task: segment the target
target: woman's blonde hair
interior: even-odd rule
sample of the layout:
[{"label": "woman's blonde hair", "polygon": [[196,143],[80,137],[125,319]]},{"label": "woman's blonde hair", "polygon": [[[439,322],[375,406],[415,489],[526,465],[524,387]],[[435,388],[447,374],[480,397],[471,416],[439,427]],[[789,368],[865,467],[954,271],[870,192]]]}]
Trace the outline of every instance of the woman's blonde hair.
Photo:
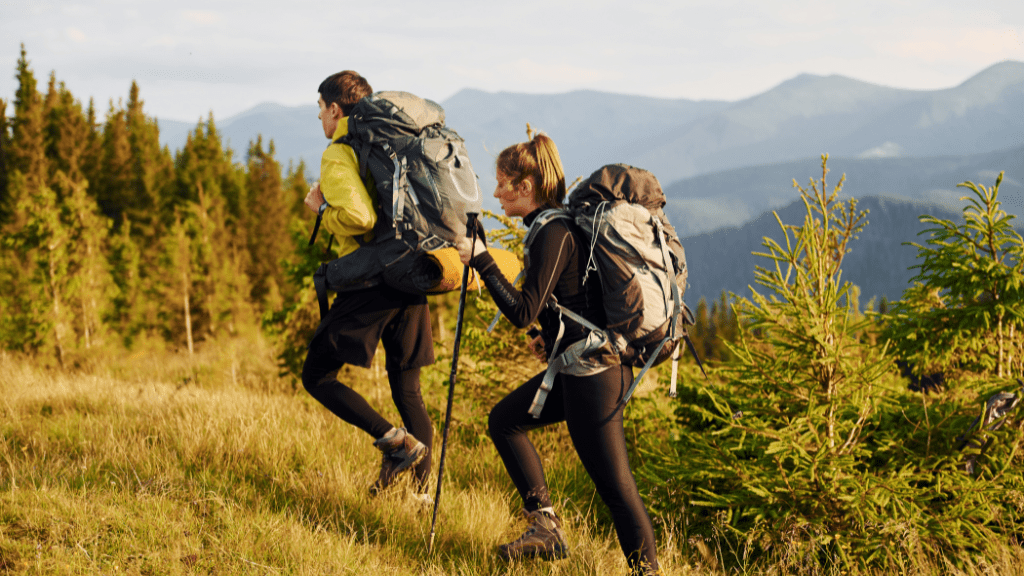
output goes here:
[{"label": "woman's blonde hair", "polygon": [[555,208],[561,207],[566,195],[566,188],[564,172],[556,145],[547,135],[541,132],[534,132],[527,123],[527,133],[529,141],[512,145],[501,151],[496,160],[496,167],[499,172],[509,177],[515,185],[529,178],[533,183],[535,200],[540,204]]}]

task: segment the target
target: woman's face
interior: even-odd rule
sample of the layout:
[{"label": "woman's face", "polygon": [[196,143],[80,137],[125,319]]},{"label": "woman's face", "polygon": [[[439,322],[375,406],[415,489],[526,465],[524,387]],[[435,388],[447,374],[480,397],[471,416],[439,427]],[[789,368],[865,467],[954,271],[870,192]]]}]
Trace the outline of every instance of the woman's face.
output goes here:
[{"label": "woman's face", "polygon": [[511,217],[524,217],[540,206],[535,202],[531,181],[528,177],[518,184],[514,184],[512,177],[499,171],[496,172],[497,185],[493,196],[498,199],[506,216]]}]

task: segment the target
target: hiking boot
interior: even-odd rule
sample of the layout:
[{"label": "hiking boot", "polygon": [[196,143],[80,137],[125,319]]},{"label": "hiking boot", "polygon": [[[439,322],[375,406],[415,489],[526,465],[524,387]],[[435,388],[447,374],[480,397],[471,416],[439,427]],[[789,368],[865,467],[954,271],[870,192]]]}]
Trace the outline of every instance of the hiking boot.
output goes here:
[{"label": "hiking boot", "polygon": [[524,514],[531,523],[524,534],[514,541],[498,547],[499,555],[506,560],[514,560],[537,557],[547,560],[561,559],[568,555],[568,546],[561,528],[561,522],[553,512],[539,510],[528,512],[524,510]]},{"label": "hiking boot", "polygon": [[376,495],[390,486],[399,474],[410,469],[422,460],[427,452],[426,446],[403,428],[394,429],[388,434],[374,442],[374,446],[383,452],[381,468],[378,478],[370,488],[371,495]]}]

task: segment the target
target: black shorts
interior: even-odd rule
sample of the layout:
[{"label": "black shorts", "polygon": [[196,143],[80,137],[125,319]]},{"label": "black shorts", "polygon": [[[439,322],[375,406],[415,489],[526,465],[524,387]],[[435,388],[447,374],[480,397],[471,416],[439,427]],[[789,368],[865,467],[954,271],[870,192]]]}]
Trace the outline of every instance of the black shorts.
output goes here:
[{"label": "black shorts", "polygon": [[429,310],[425,296],[411,294],[386,286],[380,286],[369,289],[338,294],[325,318],[320,323],[309,347],[311,353],[331,353],[338,364],[346,364],[369,368],[379,341],[384,345],[387,370],[405,370],[431,365],[434,361],[433,346]]}]

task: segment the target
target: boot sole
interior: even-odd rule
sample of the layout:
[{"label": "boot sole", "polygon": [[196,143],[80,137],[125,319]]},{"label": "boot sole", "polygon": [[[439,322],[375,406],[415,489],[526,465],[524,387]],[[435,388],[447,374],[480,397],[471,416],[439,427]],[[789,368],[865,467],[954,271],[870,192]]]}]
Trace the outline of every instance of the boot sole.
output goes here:
[{"label": "boot sole", "polygon": [[506,561],[510,561],[528,559],[538,559],[550,561],[563,559],[569,556],[569,550],[567,545],[558,545],[553,550],[539,549],[531,549],[523,550],[513,553],[504,548],[499,546],[499,556]]},{"label": "boot sole", "polygon": [[398,478],[404,472],[408,470],[423,460],[427,451],[426,447],[422,442],[418,442],[410,452],[403,451],[398,454],[402,457],[402,461],[394,468],[388,485],[383,487],[379,486],[379,481],[371,485],[369,491],[372,496],[378,495],[389,488]]}]

